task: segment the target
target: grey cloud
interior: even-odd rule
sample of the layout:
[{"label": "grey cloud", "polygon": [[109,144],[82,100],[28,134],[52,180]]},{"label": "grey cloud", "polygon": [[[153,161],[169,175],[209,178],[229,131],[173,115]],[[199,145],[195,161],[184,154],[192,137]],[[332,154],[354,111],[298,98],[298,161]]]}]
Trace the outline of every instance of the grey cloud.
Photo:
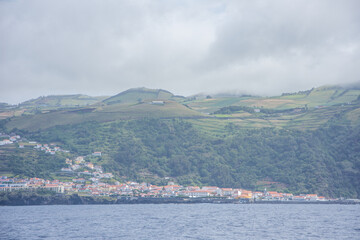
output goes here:
[{"label": "grey cloud", "polygon": [[208,76],[209,81],[216,82],[216,78],[227,76],[221,83],[236,88],[241,88],[259,94],[278,94],[284,91],[296,91],[296,88],[304,89],[325,84],[332,84],[359,81],[359,71],[357,67],[359,63],[360,37],[358,1],[235,1],[224,22],[217,28],[215,41],[210,48],[207,57],[197,64],[197,68]]},{"label": "grey cloud", "polygon": [[74,1],[28,1],[0,1],[0,101],[15,103],[43,95],[81,93],[92,95],[112,95],[131,87],[142,86],[167,89],[177,94],[189,95],[201,92],[235,91],[269,95],[306,89],[325,84],[349,83],[359,81],[360,49],[359,42],[359,1],[351,1],[234,1],[102,1],[90,0]]},{"label": "grey cloud", "polygon": [[209,52],[208,60],[216,60],[216,66],[226,65],[234,61],[244,61],[255,60],[263,57],[290,58],[297,55],[304,54],[315,58],[333,51],[338,47],[350,44],[358,45],[360,36],[359,20],[358,8],[356,8],[357,2],[353,1],[336,1],[244,1],[238,1],[232,6],[237,11],[230,11],[229,15],[222,25],[217,28],[217,38]]}]

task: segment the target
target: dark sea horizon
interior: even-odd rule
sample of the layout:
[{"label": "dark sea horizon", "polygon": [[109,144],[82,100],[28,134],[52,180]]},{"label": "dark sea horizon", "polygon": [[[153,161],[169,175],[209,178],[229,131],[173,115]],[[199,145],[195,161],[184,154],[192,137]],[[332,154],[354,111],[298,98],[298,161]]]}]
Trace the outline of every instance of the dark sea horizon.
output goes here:
[{"label": "dark sea horizon", "polygon": [[298,204],[292,205],[278,204],[145,204],[123,205],[59,205],[25,206],[0,206],[0,239],[136,239],[283,239],[360,239],[360,205],[338,205]]}]

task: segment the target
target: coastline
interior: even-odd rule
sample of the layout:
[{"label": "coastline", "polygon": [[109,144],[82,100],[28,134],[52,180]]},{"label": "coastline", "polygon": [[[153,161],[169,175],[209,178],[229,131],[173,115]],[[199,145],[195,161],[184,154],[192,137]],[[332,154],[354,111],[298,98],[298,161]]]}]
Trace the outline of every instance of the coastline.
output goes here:
[{"label": "coastline", "polygon": [[10,206],[45,205],[87,205],[96,204],[100,205],[119,204],[197,204],[201,203],[224,204],[336,204],[351,205],[360,204],[360,202],[353,200],[320,201],[291,201],[293,200],[285,201],[249,201],[249,199],[240,199],[212,198],[201,198],[165,197],[121,197],[117,198],[86,196],[80,196],[77,194],[68,195],[62,194],[58,194],[49,196],[33,195],[25,195],[19,194],[14,196],[7,196],[0,199],[0,206]]}]

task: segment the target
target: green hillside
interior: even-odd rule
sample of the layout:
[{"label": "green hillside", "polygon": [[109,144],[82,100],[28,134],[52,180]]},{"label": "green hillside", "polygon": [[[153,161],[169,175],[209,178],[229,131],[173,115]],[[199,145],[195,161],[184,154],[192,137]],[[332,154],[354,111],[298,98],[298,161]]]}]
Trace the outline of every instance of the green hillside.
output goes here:
[{"label": "green hillside", "polygon": [[360,94],[360,89],[350,89],[334,86],[326,86],[324,87],[316,88],[306,91],[302,91],[295,93],[286,93],[281,96],[267,97],[225,97],[195,100],[191,99],[185,103],[193,109],[205,113],[212,113],[224,107],[233,106],[243,106],[255,108],[262,108],[279,110],[297,108],[302,108],[306,106],[308,108],[315,108],[349,103],[357,99]]},{"label": "green hillside", "polygon": [[[23,129],[32,131],[58,125],[73,124],[89,121],[103,122],[128,119],[137,119],[146,117],[155,118],[193,118],[193,124],[204,130],[220,131],[223,126],[229,123],[245,128],[271,127],[297,129],[315,129],[324,124],[336,115],[345,114],[353,110],[353,114],[347,115],[349,118],[356,119],[358,104],[354,102],[360,94],[360,90],[328,86],[295,93],[286,93],[281,96],[268,98],[247,96],[233,97],[209,98],[198,100],[192,98],[186,99],[175,96],[166,90],[140,88],[130,89],[96,104],[80,107],[74,107],[76,103],[88,103],[97,99],[80,95],[50,96],[26,102],[19,108],[0,112],[0,118],[14,117],[6,123],[6,128],[10,130],[14,128]],[[63,108],[59,106],[74,106],[71,108]],[[161,104],[151,104],[157,100]],[[31,106],[38,106],[37,108],[30,110]],[[23,106],[29,106],[26,110]],[[39,112],[39,106],[43,107]],[[351,124],[356,124],[355,120]]]},{"label": "green hillside", "polygon": [[50,111],[58,110],[63,109],[70,109],[82,107],[94,104],[99,102],[108,97],[99,96],[101,97],[93,97],[85,95],[77,94],[75,95],[56,95],[44,96],[26,101],[17,105],[11,105],[0,103],[0,119],[6,119],[11,117],[15,117],[23,115],[32,115],[42,113],[46,113]]},{"label": "green hillside", "polygon": [[136,103],[151,100],[168,100],[173,99],[171,100],[181,99],[181,97],[177,96],[175,96],[171,93],[167,91],[160,89],[137,88],[133,88],[120,93],[116,95],[106,99],[103,102],[107,104],[129,103]]},{"label": "green hillside", "polygon": [[[18,114],[0,122],[1,131],[18,133],[24,137],[44,143],[57,142],[63,149],[68,149],[76,156],[87,155],[100,150],[103,154],[98,163],[107,171],[114,173],[118,180],[127,180],[146,181],[157,184],[165,182],[168,177],[174,178],[179,184],[216,185],[222,187],[240,187],[255,190],[263,190],[259,182],[267,181],[278,182],[273,190],[288,191],[295,193],[316,193],[328,196],[360,197],[360,103],[359,90],[334,87],[323,87],[295,93],[287,93],[277,97],[264,98],[247,96],[198,99],[176,99],[171,93],[162,90],[132,89],[119,94],[102,102],[83,107],[42,111],[31,114]],[[21,149],[7,149],[0,145],[0,170],[6,173],[27,176],[35,176],[39,174],[55,177],[52,173],[62,165],[64,159],[58,158],[49,159]]]},{"label": "green hillside", "polygon": [[53,95],[41,97],[34,99],[26,101],[20,104],[19,105],[20,108],[29,108],[48,109],[52,109],[68,107],[78,107],[95,104],[96,103],[101,101],[105,99],[107,97],[93,97],[85,95],[77,94],[75,95]]},{"label": "green hillside", "polygon": [[0,175],[13,175],[23,177],[36,177],[51,178],[52,173],[59,171],[61,168],[66,166],[65,161],[64,155],[50,155],[40,151],[34,151],[32,147],[27,147],[23,149],[19,149],[16,144],[11,144],[13,145],[0,146]]},{"label": "green hillside", "polygon": [[144,118],[150,117],[155,118],[170,118],[183,117],[187,118],[196,117],[201,117],[201,114],[173,101],[164,101],[164,104],[159,105],[146,102],[131,104],[96,105],[89,107],[70,110],[62,110],[54,111],[32,115],[25,115],[18,117],[12,119],[6,123],[6,128],[10,130],[14,128],[30,131],[35,131],[41,129],[45,129],[53,126],[62,125],[75,124],[92,121],[101,122],[106,122],[120,120]]},{"label": "green hillside", "polygon": [[245,107],[237,106],[226,107],[219,110],[213,114],[213,118],[205,119],[201,119],[201,121],[192,121],[197,125],[213,125],[216,129],[222,126],[226,123],[232,123],[240,127],[247,128],[272,127],[289,129],[310,130],[317,129],[335,117],[340,115],[345,117],[341,124],[346,125],[350,124],[353,125],[357,124],[360,106],[360,102],[354,101],[349,104],[328,106],[310,109],[298,108],[284,110],[264,109],[260,109],[260,112],[254,112],[254,109]]},{"label": "green hillside", "polygon": [[360,128],[338,125],[334,123],[320,128],[314,131],[285,130],[270,128],[248,129],[239,128],[232,124],[225,125],[224,129],[217,135],[209,135],[199,130],[187,120],[178,120],[142,119],[138,120],[119,121],[108,123],[87,123],[54,127],[43,131],[30,134],[31,138],[38,141],[57,142],[79,155],[87,155],[95,151],[100,151],[104,153],[99,163],[108,171],[113,172],[118,178],[157,183],[165,181],[166,177],[174,177],[180,184],[216,185],[222,187],[240,187],[250,189],[264,190],[256,184],[260,181],[269,181],[278,182],[283,188],[277,190],[306,193],[314,192],[322,195],[356,197],[360,197],[360,144]]},{"label": "green hillside", "polygon": [[331,86],[327,86],[306,91],[302,91],[295,93],[287,93],[277,97],[270,97],[266,98],[246,96],[240,97],[230,97],[212,98],[197,100],[191,99],[185,102],[189,107],[200,112],[209,113],[208,118],[192,120],[191,121],[197,128],[208,133],[216,134],[222,131],[225,125],[230,123],[243,128],[257,128],[270,127],[290,129],[309,130],[317,129],[335,117],[341,115],[347,116],[342,124],[347,125],[350,121],[352,125],[358,124],[359,102],[360,90],[354,89],[347,89]]}]

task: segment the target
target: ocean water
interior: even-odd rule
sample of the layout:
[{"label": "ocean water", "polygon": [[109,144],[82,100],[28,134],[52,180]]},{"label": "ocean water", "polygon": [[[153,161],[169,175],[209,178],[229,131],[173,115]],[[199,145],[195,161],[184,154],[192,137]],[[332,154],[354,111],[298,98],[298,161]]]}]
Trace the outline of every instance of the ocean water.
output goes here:
[{"label": "ocean water", "polygon": [[0,239],[114,239],[238,239],[349,239],[353,240],[360,239],[360,205],[318,205],[244,204],[138,204],[134,205],[63,205],[41,206],[6,206],[0,207]]}]

